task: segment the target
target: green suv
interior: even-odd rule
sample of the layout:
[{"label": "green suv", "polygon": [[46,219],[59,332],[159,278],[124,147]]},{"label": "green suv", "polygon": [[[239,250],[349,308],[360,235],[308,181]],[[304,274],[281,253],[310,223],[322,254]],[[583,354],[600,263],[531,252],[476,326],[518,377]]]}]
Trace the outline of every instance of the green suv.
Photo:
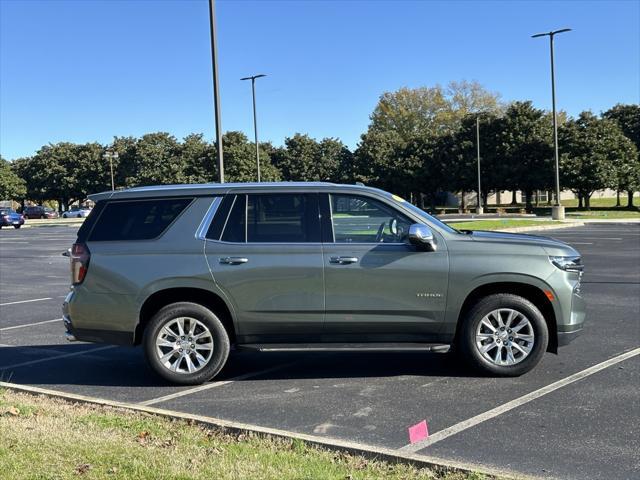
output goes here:
[{"label": "green suv", "polygon": [[447,352],[452,346],[482,373],[501,376],[521,375],[536,366],[546,350],[557,353],[557,347],[569,342],[582,328],[585,310],[579,286],[583,268],[579,253],[567,244],[546,237],[501,233],[457,231],[397,196],[370,187],[324,183],[271,183],[142,187],[90,196],[97,204],[80,229],[70,254],[72,287],[62,307],[68,339],[143,346],[150,366],[164,378],[179,384],[198,384],[213,378],[224,366],[231,349],[268,351],[335,350],[413,350]]}]

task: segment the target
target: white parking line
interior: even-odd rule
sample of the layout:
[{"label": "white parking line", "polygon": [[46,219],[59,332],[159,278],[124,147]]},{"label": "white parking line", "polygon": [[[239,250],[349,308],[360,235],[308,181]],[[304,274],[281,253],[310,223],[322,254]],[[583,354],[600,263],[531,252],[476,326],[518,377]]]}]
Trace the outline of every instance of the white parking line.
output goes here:
[{"label": "white parking line", "polygon": [[139,402],[139,405],[149,406],[191,394],[206,390],[223,386],[234,382],[251,378],[267,373],[285,368],[298,362],[291,362],[255,372],[251,372],[231,378],[227,380],[214,382],[203,385],[172,394],[167,395],[141,402]]},{"label": "white parking line", "polygon": [[399,450],[405,452],[416,452],[424,448],[434,444],[502,414],[532,401],[565,386],[585,378],[598,372],[604,369],[640,354],[640,347],[639,347],[581,371],[511,401],[461,422],[452,426],[436,432],[425,439],[421,441],[401,447]]},{"label": "white parking line", "polygon": [[50,297],[44,297],[46,298],[42,298],[27,300],[10,302],[2,303],[0,303],[0,306],[4,306],[18,304],[34,302],[43,301],[53,299]]},{"label": "white parking line", "polygon": [[59,359],[68,358],[77,356],[115,348],[117,347],[114,345],[105,346],[73,353],[57,355],[49,357],[20,363],[7,366],[1,366],[0,371],[42,363]]},{"label": "white parking line", "polygon": [[27,324],[23,324],[9,327],[0,328],[0,331],[4,331],[22,328],[32,326],[51,323],[55,322],[62,321],[62,318],[59,318],[55,319],[43,321]]}]

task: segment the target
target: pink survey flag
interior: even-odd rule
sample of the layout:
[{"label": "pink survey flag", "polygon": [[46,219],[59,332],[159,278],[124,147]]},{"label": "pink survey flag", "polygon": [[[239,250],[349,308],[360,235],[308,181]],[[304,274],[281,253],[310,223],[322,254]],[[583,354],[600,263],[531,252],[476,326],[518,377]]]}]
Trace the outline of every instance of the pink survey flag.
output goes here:
[{"label": "pink survey flag", "polygon": [[417,424],[412,426],[408,428],[409,438],[411,444],[421,441],[429,436],[427,423],[425,419]]}]

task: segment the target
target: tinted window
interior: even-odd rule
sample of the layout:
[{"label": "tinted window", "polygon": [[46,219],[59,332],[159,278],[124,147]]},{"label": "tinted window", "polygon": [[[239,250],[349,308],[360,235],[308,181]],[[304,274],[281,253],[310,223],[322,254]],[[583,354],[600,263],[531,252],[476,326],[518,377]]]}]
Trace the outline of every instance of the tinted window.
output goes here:
[{"label": "tinted window", "polygon": [[246,226],[245,222],[246,208],[246,195],[238,195],[236,197],[227,220],[221,240],[229,242],[245,242]]},{"label": "tinted window", "polygon": [[335,243],[398,243],[403,241],[412,222],[409,218],[388,205],[370,198],[350,195],[331,195],[332,223]]},{"label": "tinted window", "polygon": [[175,199],[128,201],[112,202],[107,203],[89,237],[89,241],[146,240],[155,238],[162,234],[167,228],[187,206],[191,202],[192,198],[177,198]]},{"label": "tinted window", "polygon": [[320,228],[317,195],[313,194],[283,194],[276,194],[238,195],[226,223],[222,237],[223,241],[237,242],[270,243],[297,243],[320,242]]},{"label": "tinted window", "polygon": [[320,242],[320,231],[317,195],[293,194],[265,194],[261,195],[249,195],[247,209],[247,242],[268,242],[291,243]]}]

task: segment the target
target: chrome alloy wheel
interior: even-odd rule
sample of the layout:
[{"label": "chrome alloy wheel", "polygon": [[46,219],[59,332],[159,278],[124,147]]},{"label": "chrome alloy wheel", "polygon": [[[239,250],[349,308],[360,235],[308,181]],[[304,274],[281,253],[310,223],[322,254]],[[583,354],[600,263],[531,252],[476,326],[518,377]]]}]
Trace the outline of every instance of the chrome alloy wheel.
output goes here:
[{"label": "chrome alloy wheel", "polygon": [[156,354],[161,364],[170,371],[185,374],[191,374],[199,371],[207,365],[211,358],[214,350],[213,338],[211,332],[202,322],[190,317],[179,317],[171,320],[162,327],[156,337]]},{"label": "chrome alloy wheel", "polygon": [[485,359],[498,366],[506,366],[518,364],[526,358],[532,350],[534,345],[534,332],[532,324],[528,318],[520,312],[509,308],[501,308],[491,312],[482,318],[476,330],[476,345],[478,350]]}]

